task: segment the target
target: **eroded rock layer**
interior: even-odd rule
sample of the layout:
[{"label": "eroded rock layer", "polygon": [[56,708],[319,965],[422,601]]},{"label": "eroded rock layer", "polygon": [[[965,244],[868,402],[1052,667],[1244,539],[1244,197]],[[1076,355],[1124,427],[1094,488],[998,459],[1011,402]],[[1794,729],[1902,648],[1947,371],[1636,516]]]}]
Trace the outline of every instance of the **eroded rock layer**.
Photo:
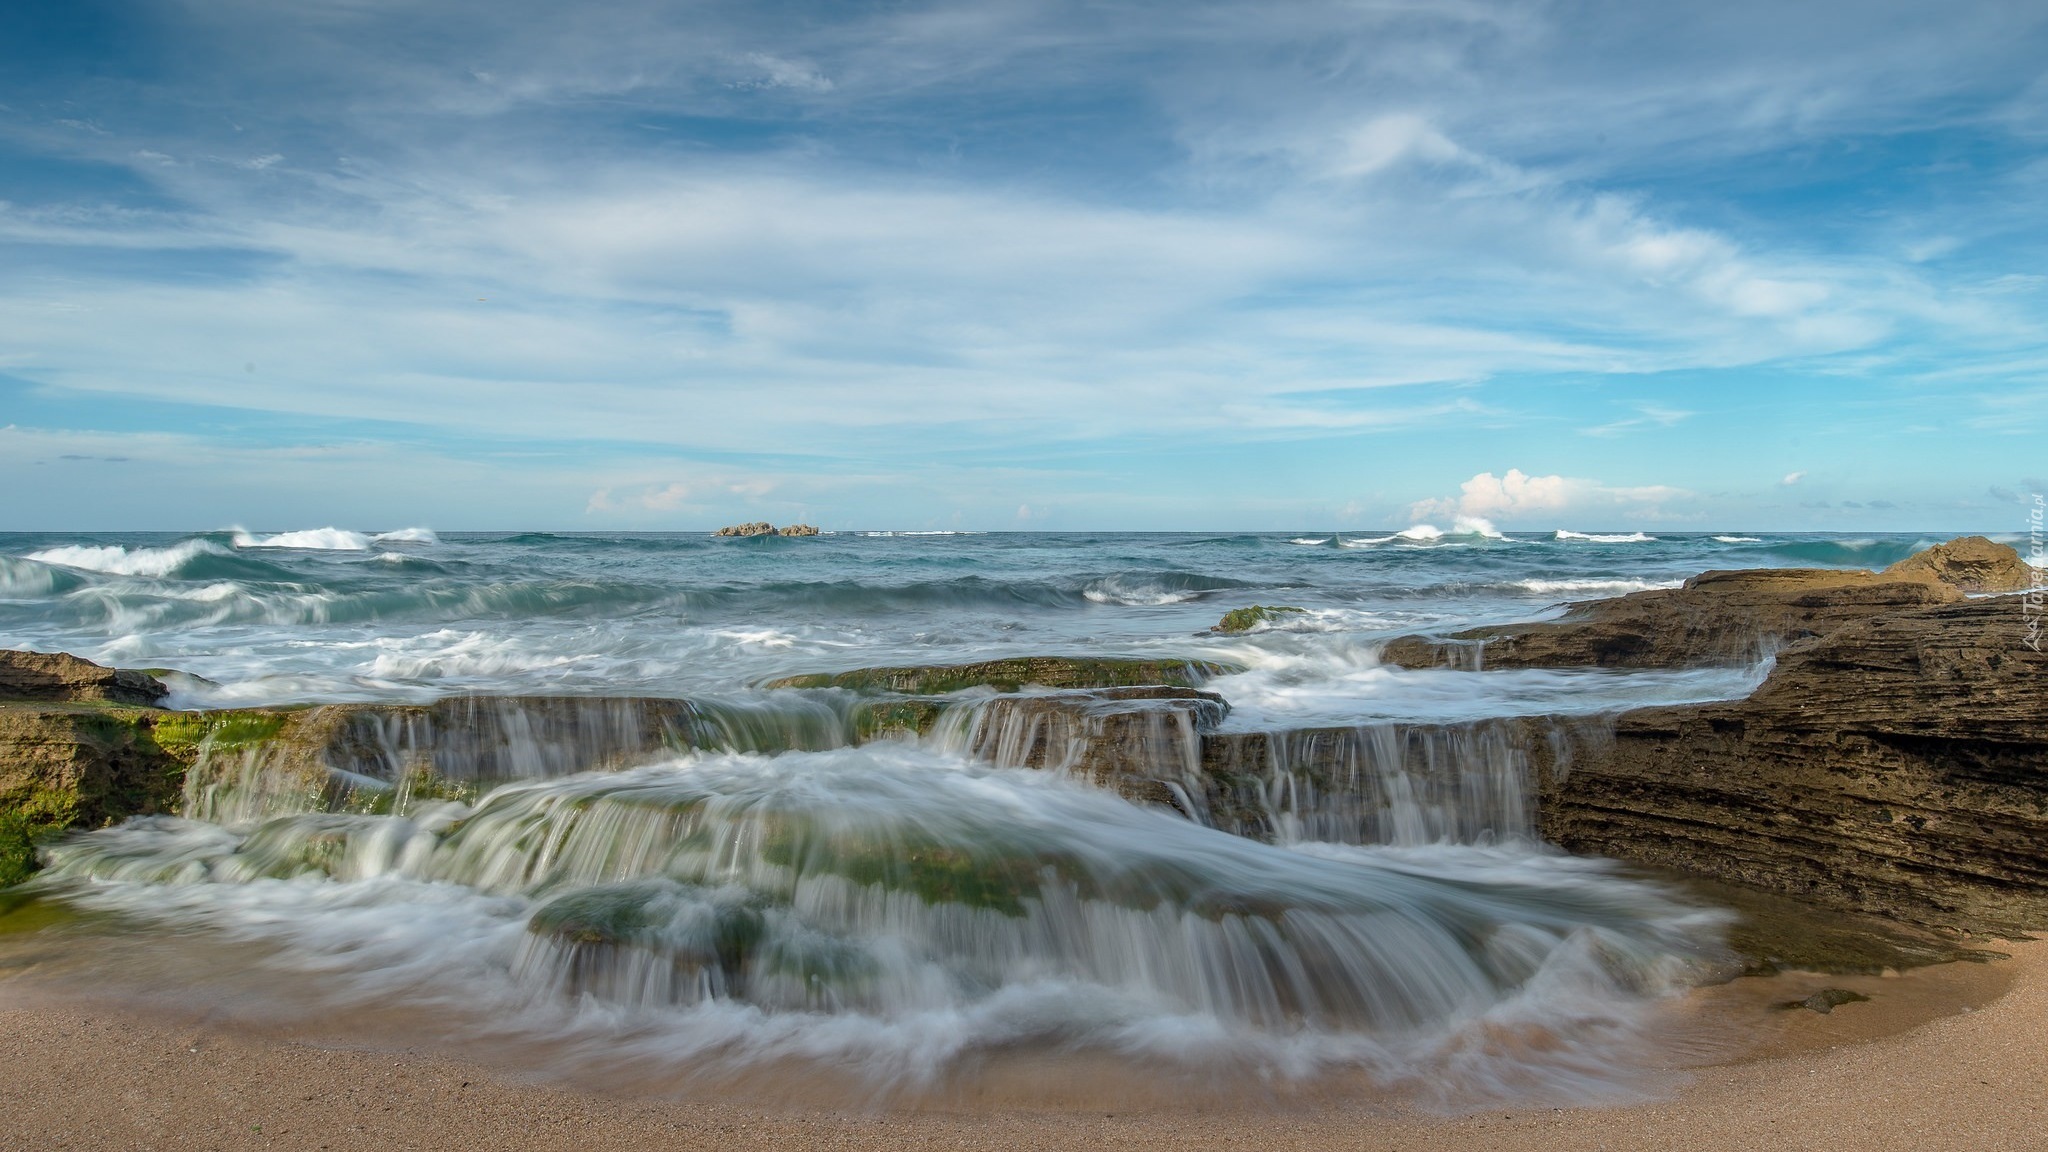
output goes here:
[{"label": "eroded rock layer", "polygon": [[1765,684],[1746,701],[1636,710],[1619,716],[1610,739],[1579,744],[1568,765],[1545,765],[1539,799],[1542,833],[1560,846],[1711,876],[1922,923],[1973,929],[2019,930],[2048,920],[2048,661],[2028,645],[2018,597],[1949,604],[1880,616],[1783,654]]}]

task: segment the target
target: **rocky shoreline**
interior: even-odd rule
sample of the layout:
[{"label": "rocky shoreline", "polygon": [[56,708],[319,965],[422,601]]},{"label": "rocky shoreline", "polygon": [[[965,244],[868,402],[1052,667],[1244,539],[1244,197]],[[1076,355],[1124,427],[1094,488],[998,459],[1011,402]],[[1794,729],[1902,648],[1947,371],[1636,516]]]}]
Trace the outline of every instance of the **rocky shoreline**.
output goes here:
[{"label": "rocky shoreline", "polygon": [[[1230,669],[1214,664],[1042,657],[962,666],[864,669],[786,677],[763,686],[792,703],[769,724],[742,709],[660,699],[454,697],[426,705],[346,705],[183,712],[159,708],[165,685],[148,673],[107,669],[64,655],[0,652],[0,884],[26,877],[38,847],[67,831],[157,812],[242,820],[288,811],[400,812],[429,799],[466,798],[497,782],[603,764],[625,765],[681,746],[773,751],[938,733],[999,764],[1064,770],[1227,831],[1270,840],[1312,819],[1391,820],[1384,782],[1397,776],[1423,822],[1387,835],[1518,834],[1717,885],[1730,903],[1783,901],[1898,924],[1936,940],[2020,932],[2048,921],[2048,658],[2029,647],[2017,596],[2033,576],[2012,549],[1965,537],[1877,573],[1803,569],[1706,573],[1677,588],[1573,605],[1560,620],[1394,640],[1385,647],[1388,665],[1482,668],[1677,667],[1776,655],[1769,677],[1745,700],[1628,710],[1610,718],[1521,717],[1463,725],[1391,724],[1269,732],[1219,731],[1228,705],[1200,684]],[[1260,607],[1237,630],[1285,621],[1285,610]],[[1476,821],[1475,828],[1432,827],[1431,819]],[[1446,772],[1451,761],[1485,770]]]}]

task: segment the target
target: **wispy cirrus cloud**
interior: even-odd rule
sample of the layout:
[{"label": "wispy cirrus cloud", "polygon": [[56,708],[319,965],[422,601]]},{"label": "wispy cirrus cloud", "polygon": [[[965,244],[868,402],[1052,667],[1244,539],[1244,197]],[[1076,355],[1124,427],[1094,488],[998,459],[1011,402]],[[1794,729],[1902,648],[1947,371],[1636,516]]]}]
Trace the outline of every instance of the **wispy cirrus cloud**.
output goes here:
[{"label": "wispy cirrus cloud", "polygon": [[[907,476],[931,454],[967,459],[1100,451],[1129,461],[1370,434],[1376,450],[1332,455],[1327,488],[1389,488],[1401,468],[1468,469],[1407,445],[1510,428],[1576,427],[1611,476],[1651,467],[1623,454],[1637,432],[1703,437],[1732,381],[1769,367],[1809,390],[1903,410],[2008,371],[2048,345],[2043,295],[2019,282],[2037,177],[1994,143],[2028,138],[2044,17],[1993,3],[1935,17],[1903,3],[1852,21],[1749,4],[1556,11],[1488,1],[1433,8],[1307,2],[1274,7],[1029,4],[885,6],[441,3],[307,13],[235,0],[151,8],[152,37],[24,48],[15,85],[0,84],[0,147],[35,178],[0,211],[0,366],[87,414],[114,397],[317,421],[375,413],[430,438],[614,442],[681,459],[628,478],[566,479],[587,516],[692,515],[709,506],[694,485],[732,454],[803,455],[788,477],[879,467]],[[1906,149],[1936,130],[1977,141],[1995,169],[1942,176],[1943,194],[1977,198],[1966,219],[1925,209]],[[1831,215],[1797,192],[1797,180],[1858,182],[1889,211]],[[1645,384],[1690,373],[1723,381],[1696,393]],[[1783,157],[1802,148],[1817,176],[1788,176]],[[1221,494],[1189,492],[1187,515]]]}]

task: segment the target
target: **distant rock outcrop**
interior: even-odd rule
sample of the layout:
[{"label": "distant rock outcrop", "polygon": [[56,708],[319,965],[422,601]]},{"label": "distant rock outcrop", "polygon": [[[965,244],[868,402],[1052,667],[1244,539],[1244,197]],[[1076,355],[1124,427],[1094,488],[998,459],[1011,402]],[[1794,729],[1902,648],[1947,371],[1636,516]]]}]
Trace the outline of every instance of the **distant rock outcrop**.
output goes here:
[{"label": "distant rock outcrop", "polygon": [[720,537],[749,537],[778,535],[785,537],[815,536],[820,534],[819,528],[805,524],[794,524],[778,528],[765,520],[736,525],[719,528],[714,534]]}]

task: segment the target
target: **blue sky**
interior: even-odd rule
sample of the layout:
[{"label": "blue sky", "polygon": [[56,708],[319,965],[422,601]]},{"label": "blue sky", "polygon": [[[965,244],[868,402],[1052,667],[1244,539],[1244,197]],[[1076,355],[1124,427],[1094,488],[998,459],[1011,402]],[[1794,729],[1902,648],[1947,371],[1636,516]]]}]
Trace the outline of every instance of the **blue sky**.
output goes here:
[{"label": "blue sky", "polygon": [[1214,529],[1400,526],[1474,516],[1517,527],[2019,531],[2048,464],[2048,6],[2028,3],[1057,3],[725,4],[200,0],[133,3],[21,0],[0,7],[0,486],[0,529],[269,527],[700,528],[752,517],[843,527]]}]

